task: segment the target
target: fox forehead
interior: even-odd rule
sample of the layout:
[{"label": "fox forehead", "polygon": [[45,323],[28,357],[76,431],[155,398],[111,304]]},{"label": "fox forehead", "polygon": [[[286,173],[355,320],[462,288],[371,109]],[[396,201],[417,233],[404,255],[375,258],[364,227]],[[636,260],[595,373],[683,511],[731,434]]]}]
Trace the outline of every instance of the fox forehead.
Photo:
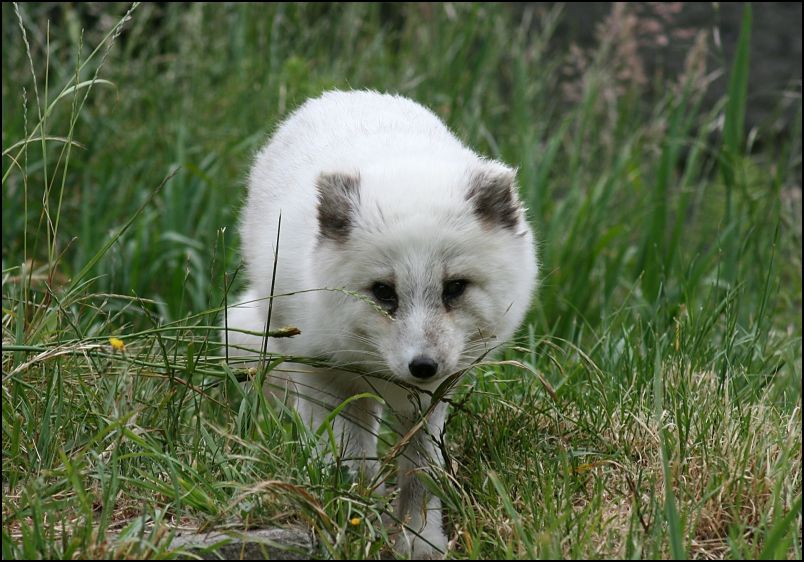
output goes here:
[{"label": "fox forehead", "polygon": [[[331,281],[347,284],[355,288],[362,288],[374,282],[379,281],[412,288],[439,287],[446,281],[457,278],[469,279],[474,283],[485,283],[493,271],[495,261],[502,256],[493,256],[496,245],[487,243],[496,236],[470,230],[456,230],[444,229],[443,224],[440,230],[431,228],[419,230],[392,226],[379,234],[375,232],[362,232],[358,227],[347,242],[341,246],[322,249],[330,266],[329,273],[338,278]],[[481,238],[486,241],[486,245],[480,245]],[[348,262],[348,269],[342,266]]]}]

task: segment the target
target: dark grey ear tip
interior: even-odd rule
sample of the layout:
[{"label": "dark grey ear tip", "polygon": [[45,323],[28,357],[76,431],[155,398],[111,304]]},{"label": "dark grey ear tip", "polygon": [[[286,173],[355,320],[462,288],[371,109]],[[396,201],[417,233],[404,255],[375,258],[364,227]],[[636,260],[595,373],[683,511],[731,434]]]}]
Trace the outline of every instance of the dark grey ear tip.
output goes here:
[{"label": "dark grey ear tip", "polygon": [[359,173],[331,172],[321,172],[316,181],[316,187],[319,195],[332,191],[336,191],[346,195],[352,195],[359,196],[359,188],[361,179]]},{"label": "dark grey ear tip", "polygon": [[515,230],[520,221],[522,206],[517,195],[516,178],[516,171],[509,168],[499,167],[474,170],[470,175],[466,199],[472,204],[475,215],[485,224],[490,227],[501,227]]},{"label": "dark grey ear tip", "polygon": [[359,188],[360,184],[360,174],[334,173],[321,173],[316,182],[316,187],[318,199],[317,212],[319,228],[319,238],[323,240],[327,239],[335,242],[342,243],[346,241],[354,225],[354,215],[360,200]]}]

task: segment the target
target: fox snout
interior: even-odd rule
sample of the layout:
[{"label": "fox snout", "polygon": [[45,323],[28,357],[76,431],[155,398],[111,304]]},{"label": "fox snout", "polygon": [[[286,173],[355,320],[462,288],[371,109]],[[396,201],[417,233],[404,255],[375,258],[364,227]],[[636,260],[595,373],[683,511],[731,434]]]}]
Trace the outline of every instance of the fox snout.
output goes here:
[{"label": "fox snout", "polygon": [[419,379],[428,379],[434,376],[438,371],[439,364],[432,358],[426,355],[418,355],[408,364],[409,372],[415,377]]}]

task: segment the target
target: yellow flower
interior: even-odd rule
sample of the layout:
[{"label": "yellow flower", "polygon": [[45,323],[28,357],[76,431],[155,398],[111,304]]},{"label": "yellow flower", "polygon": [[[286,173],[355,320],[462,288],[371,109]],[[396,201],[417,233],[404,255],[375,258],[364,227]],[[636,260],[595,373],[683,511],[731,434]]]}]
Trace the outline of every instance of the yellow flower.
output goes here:
[{"label": "yellow flower", "polygon": [[109,338],[109,342],[115,351],[122,351],[125,349],[125,345],[123,341],[120,339],[115,337],[111,337]]},{"label": "yellow flower", "polygon": [[358,517],[353,517],[355,518],[350,519],[350,524],[353,526],[357,526],[361,524],[362,519]]}]

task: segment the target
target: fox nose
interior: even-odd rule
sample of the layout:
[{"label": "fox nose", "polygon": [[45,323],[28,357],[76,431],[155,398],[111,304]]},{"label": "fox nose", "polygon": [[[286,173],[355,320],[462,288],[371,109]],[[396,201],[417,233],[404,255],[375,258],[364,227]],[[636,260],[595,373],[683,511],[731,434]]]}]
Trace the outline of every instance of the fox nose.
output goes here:
[{"label": "fox nose", "polygon": [[412,360],[409,364],[409,370],[414,377],[422,379],[427,379],[435,375],[438,369],[438,363],[428,356],[423,355],[419,355]]}]

